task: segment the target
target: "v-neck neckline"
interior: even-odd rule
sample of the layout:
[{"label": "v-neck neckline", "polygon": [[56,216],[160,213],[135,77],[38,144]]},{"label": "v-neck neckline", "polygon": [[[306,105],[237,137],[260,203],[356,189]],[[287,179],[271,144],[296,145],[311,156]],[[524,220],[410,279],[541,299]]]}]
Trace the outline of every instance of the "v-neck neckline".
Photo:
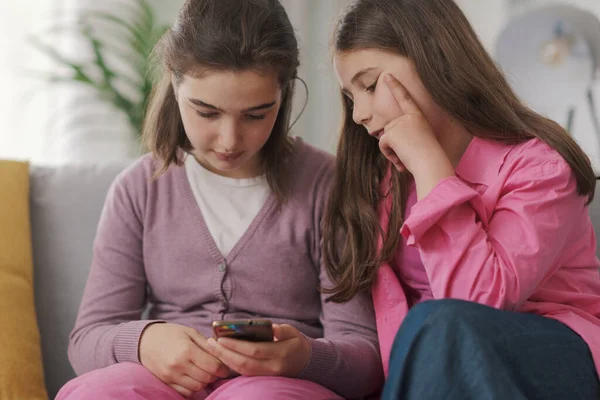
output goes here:
[{"label": "v-neck neckline", "polygon": [[260,226],[262,222],[276,204],[277,200],[273,192],[269,193],[268,197],[256,216],[253,219],[246,230],[226,256],[222,254],[209,230],[201,210],[194,195],[188,179],[187,173],[184,164],[177,169],[177,177],[183,192],[183,197],[190,214],[191,219],[199,230],[206,246],[212,256],[217,263],[221,263],[230,264],[238,255],[252,237],[255,232]]}]

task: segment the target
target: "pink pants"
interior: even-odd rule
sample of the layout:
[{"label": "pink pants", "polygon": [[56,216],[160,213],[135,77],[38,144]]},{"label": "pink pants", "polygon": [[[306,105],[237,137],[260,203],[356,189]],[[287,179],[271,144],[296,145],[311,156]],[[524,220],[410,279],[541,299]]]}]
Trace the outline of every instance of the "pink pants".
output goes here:
[{"label": "pink pants", "polygon": [[[106,400],[110,399],[121,400],[179,400],[184,399],[181,395],[154,376],[151,372],[141,365],[133,363],[119,363],[103,369],[93,371],[76,378],[67,383],[59,392],[55,400],[70,400],[91,399]],[[338,395],[322,386],[310,381],[281,377],[238,377],[231,379],[215,382],[204,390],[193,395],[192,400],[228,400],[233,399],[258,400],[271,399],[294,400],[304,399],[319,400],[344,400]]]}]

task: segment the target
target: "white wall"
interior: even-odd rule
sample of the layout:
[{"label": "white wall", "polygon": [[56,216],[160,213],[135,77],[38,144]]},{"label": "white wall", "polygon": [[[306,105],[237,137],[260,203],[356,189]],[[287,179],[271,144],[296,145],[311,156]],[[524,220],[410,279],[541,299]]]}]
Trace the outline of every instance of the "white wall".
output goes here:
[{"label": "white wall", "polygon": [[178,11],[183,4],[185,0],[149,0],[149,2],[154,8],[161,21],[166,23],[171,22],[176,16]]},{"label": "white wall", "polygon": [[[297,31],[301,53],[299,75],[307,82],[309,98],[307,106],[304,113],[293,130],[294,134],[302,137],[312,144],[323,149],[333,152],[337,141],[337,134],[340,123],[341,105],[339,97],[339,85],[332,70],[329,44],[335,20],[349,0],[282,0],[291,20]],[[295,116],[299,113],[306,99],[303,85],[297,83],[296,87]]]},{"label": "white wall", "polygon": [[0,0],[0,158],[30,159],[41,155],[45,129],[52,114],[52,105],[56,99],[50,97],[40,76],[49,66],[49,60],[33,50],[27,38],[33,33],[37,33],[36,29],[54,16],[51,10],[55,10],[59,4],[53,0],[39,0],[34,8],[29,2]]},{"label": "white wall", "polygon": [[512,0],[511,4],[513,12],[522,12],[540,6],[558,4],[575,6],[595,13],[600,16],[600,1],[596,0],[561,0],[563,1],[555,0]]},{"label": "white wall", "polygon": [[[510,82],[514,85],[518,93],[522,89],[525,100],[536,110],[546,115],[566,127],[570,108],[574,111],[571,129],[571,133],[575,139],[588,154],[596,171],[600,173],[600,132],[597,131],[592,110],[596,109],[596,114],[600,114],[600,76],[596,65],[595,80],[587,73],[574,71],[584,71],[590,67],[581,58],[576,69],[573,62],[569,63],[572,73],[564,72],[550,79],[551,74],[559,74],[558,69],[554,72],[546,68],[544,76],[548,76],[545,83],[535,86],[536,90],[532,90],[532,79],[542,76],[532,69],[530,73],[517,75],[506,71]],[[509,13],[513,18],[542,7],[557,5],[563,5],[572,6],[600,17],[600,0],[511,0]],[[590,104],[587,95],[588,88],[593,95],[595,104]],[[596,43],[592,51],[597,57],[600,44]],[[596,33],[598,42],[600,40],[600,33]],[[593,32],[593,25],[587,26]]]},{"label": "white wall", "polygon": [[509,4],[509,0],[456,0],[456,1],[467,17],[487,50],[492,54],[497,37],[508,18],[510,9]]}]

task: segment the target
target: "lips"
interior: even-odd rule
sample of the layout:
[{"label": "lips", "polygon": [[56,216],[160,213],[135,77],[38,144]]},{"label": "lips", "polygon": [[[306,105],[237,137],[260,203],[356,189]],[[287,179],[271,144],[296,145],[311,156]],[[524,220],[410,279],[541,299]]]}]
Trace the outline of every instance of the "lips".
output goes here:
[{"label": "lips", "polygon": [[384,129],[380,129],[372,132],[369,132],[369,136],[370,135],[374,137],[379,140],[383,134],[384,133]]},{"label": "lips", "polygon": [[242,154],[242,152],[232,153],[226,153],[214,152],[215,156],[221,161],[231,162],[239,158]]}]

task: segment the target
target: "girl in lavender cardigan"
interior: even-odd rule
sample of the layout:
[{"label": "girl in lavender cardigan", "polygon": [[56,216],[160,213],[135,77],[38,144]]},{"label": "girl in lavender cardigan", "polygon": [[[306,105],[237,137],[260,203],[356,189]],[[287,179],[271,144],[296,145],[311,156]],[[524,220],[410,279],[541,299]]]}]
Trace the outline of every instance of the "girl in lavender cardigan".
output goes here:
[{"label": "girl in lavender cardigan", "polygon": [[[77,321],[70,337],[69,356],[74,369],[80,376],[67,384],[56,399],[178,399],[182,396],[197,399],[325,399],[356,398],[378,391],[383,379],[371,299],[363,294],[344,304],[326,302],[319,288],[332,285],[321,266],[321,221],[334,170],[333,157],[289,136],[291,107],[298,64],[298,48],[293,29],[281,4],[276,0],[187,0],[176,21],[156,48],[165,69],[155,88],[143,135],[151,152],[117,177],[109,192],[97,232],[92,265]],[[214,319],[268,318],[274,321],[274,342],[253,343],[236,339],[210,339]],[[150,305],[147,318],[142,313]]]}]

